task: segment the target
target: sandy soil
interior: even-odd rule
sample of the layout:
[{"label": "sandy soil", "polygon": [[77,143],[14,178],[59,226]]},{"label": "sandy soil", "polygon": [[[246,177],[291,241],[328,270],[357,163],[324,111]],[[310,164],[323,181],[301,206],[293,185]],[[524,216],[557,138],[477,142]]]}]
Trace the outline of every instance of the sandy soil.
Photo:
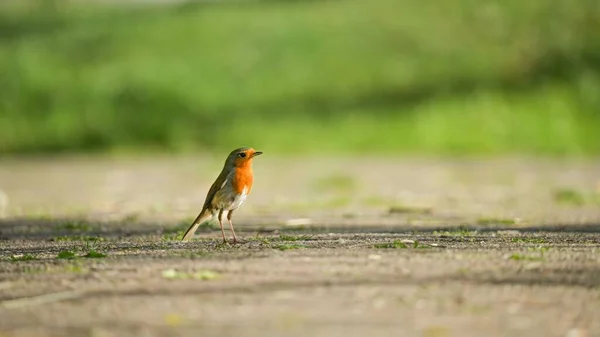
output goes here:
[{"label": "sandy soil", "polygon": [[462,160],[366,158],[265,158],[255,163],[256,183],[253,194],[233,218],[242,244],[221,245],[218,228],[203,227],[194,242],[182,243],[176,239],[199,209],[206,190],[220,169],[222,158],[162,158],[121,160],[80,158],[5,160],[0,163],[0,278],[0,336],[194,336],[201,334],[212,336],[367,336],[582,336],[600,336],[600,202],[600,162],[527,159]]}]

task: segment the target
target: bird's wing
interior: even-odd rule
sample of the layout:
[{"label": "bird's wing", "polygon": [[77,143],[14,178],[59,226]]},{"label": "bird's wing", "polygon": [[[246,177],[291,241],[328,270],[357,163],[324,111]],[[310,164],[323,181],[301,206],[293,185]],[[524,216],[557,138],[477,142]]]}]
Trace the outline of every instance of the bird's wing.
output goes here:
[{"label": "bird's wing", "polygon": [[185,233],[181,241],[186,241],[190,240],[193,236],[200,223],[209,219],[212,215],[212,210],[206,213],[211,206],[211,204],[217,192],[221,190],[227,183],[229,174],[227,172],[224,168],[213,184],[211,186],[208,192],[202,209],[197,217]]},{"label": "bird's wing", "polygon": [[228,177],[226,170],[223,170],[212,185],[211,186],[208,192],[203,206],[203,210],[207,209],[210,205],[214,198],[217,192],[223,188],[226,185]]}]

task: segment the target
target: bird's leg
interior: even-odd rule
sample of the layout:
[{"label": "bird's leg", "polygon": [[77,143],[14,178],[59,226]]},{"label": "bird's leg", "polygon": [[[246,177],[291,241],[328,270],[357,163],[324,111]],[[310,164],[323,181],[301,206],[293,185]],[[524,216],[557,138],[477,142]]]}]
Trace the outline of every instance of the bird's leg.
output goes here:
[{"label": "bird's leg", "polygon": [[225,243],[227,242],[225,236],[223,226],[222,216],[223,214],[223,210],[222,208],[219,212],[218,216],[218,220],[220,225],[220,228],[222,233],[223,243]]},{"label": "bird's leg", "polygon": [[230,227],[231,231],[233,235],[233,243],[237,243],[237,239],[234,230],[231,218],[232,218],[233,210],[230,210],[228,213],[227,217]]}]

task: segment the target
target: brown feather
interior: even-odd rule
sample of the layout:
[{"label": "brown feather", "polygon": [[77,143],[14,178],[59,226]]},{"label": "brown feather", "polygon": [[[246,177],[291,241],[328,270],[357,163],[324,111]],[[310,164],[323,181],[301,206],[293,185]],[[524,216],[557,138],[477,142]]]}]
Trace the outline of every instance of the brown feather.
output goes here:
[{"label": "brown feather", "polygon": [[213,200],[215,195],[222,187],[227,177],[228,173],[227,167],[225,166],[215,181],[211,186],[207,194],[203,207],[201,211],[188,229],[183,236],[182,241],[188,241],[194,234],[197,229],[201,223],[207,220],[213,216],[213,212],[211,204]]}]

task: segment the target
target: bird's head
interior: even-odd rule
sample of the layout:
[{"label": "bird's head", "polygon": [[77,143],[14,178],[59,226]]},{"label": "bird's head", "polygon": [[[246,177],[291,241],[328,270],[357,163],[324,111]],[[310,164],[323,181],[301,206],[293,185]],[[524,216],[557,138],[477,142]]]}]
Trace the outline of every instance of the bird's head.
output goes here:
[{"label": "bird's head", "polygon": [[247,147],[243,147],[234,150],[230,153],[227,159],[227,165],[234,167],[242,167],[250,164],[255,156],[261,155],[263,153],[260,151],[256,151],[255,149]]}]

